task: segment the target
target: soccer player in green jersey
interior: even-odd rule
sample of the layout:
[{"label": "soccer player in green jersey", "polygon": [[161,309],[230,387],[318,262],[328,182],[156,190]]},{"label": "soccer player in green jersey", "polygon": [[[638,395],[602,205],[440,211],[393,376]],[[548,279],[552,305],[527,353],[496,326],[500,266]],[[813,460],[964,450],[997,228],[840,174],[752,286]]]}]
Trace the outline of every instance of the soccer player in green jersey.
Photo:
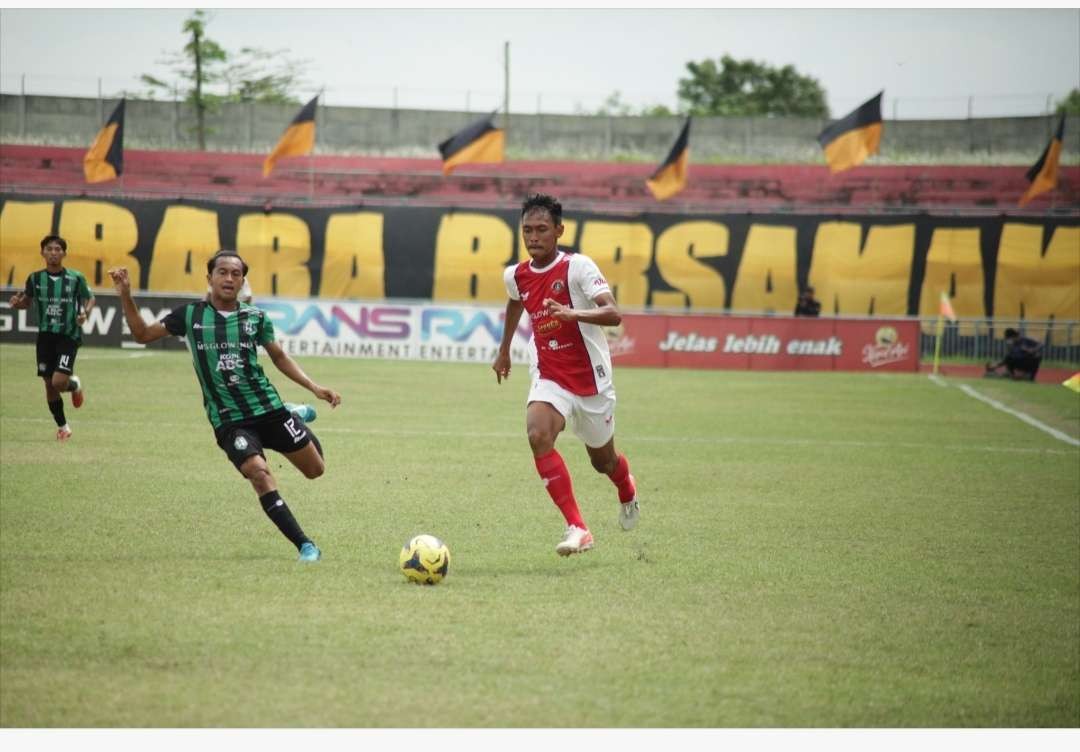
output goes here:
[{"label": "soccer player in green jersey", "polygon": [[268,447],[282,454],[309,479],[323,475],[325,464],[319,440],[301,418],[289,412],[257,361],[257,347],[262,345],[276,368],[293,381],[336,408],[342,400],[337,392],[314,383],[275,340],[273,324],[262,310],[237,300],[249,267],[235,251],[218,251],[207,264],[210,293],[208,298],[173,309],[162,321],[146,324],[134,304],[127,269],[119,268],[108,271],[120,296],[131,334],[138,343],[149,343],[170,335],[186,337],[208,417],[219,445],[242,475],[250,481],[266,514],[298,549],[300,561],[317,561],[322,557],[319,548],[304,533],[281,496],[263,450]]},{"label": "soccer player in green jersey", "polygon": [[62,267],[67,251],[67,241],[56,235],[49,235],[41,240],[41,255],[45,258],[46,268],[29,274],[24,290],[12,296],[9,303],[13,309],[27,309],[33,303],[36,311],[39,330],[36,343],[37,373],[44,381],[47,404],[57,426],[56,440],[63,442],[71,437],[72,431],[65,417],[62,393],[71,391],[73,407],[80,408],[85,400],[80,379],[73,374],[76,355],[82,339],[82,325],[96,302],[82,273]]}]

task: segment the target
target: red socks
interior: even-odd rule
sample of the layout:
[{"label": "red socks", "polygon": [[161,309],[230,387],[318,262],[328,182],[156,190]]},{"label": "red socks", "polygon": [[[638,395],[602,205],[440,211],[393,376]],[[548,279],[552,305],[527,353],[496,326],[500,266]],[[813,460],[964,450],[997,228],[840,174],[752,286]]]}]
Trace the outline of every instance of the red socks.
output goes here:
[{"label": "red socks", "polygon": [[574,496],[571,479],[563,459],[559,453],[554,449],[546,455],[534,458],[536,469],[553,501],[562,513],[568,525],[573,525],[583,529],[587,529]]},{"label": "red socks", "polygon": [[624,455],[619,455],[616,467],[608,476],[617,488],[620,503],[627,503],[635,497],[636,493],[635,485],[631,476],[628,462]]}]

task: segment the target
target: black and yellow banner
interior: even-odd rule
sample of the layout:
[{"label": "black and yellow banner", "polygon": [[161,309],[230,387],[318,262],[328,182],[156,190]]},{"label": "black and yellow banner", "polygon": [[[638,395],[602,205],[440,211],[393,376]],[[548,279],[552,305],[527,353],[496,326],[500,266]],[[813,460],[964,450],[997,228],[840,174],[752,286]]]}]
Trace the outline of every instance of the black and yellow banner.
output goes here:
[{"label": "black and yellow banner", "polygon": [[[1044,217],[901,215],[684,214],[656,212],[635,215],[573,212],[565,213],[562,246],[593,257],[627,311],[651,308],[759,313],[791,313],[800,288],[813,285],[824,315],[938,316],[941,290],[948,290],[959,319],[989,317],[1080,321],[1080,217]],[[248,278],[256,297],[273,296],[379,300],[397,298],[451,302],[505,303],[504,266],[528,256],[521,243],[518,211],[415,206],[348,208],[275,208],[194,201],[138,201],[0,194],[0,285],[21,286],[30,272],[41,268],[40,238],[57,232],[69,242],[65,265],[83,272],[95,290],[109,289],[108,268],[127,265],[137,290],[189,294],[205,293],[205,261],[220,248],[236,248],[251,266]]]},{"label": "black and yellow banner", "polygon": [[855,167],[867,159],[870,155],[878,153],[883,127],[881,112],[882,91],[849,114],[826,127],[818,136],[818,140],[824,151],[830,171],[836,173]]},{"label": "black and yellow banner", "polygon": [[504,161],[505,143],[505,132],[493,125],[494,113],[469,125],[437,145],[443,161],[442,171],[444,175],[448,175],[459,165],[469,163],[500,163]]},{"label": "black and yellow banner", "polygon": [[303,107],[280,138],[276,146],[264,161],[263,170],[263,177],[268,177],[274,168],[277,160],[284,157],[309,155],[313,150],[315,141],[315,117],[318,95]]},{"label": "black and yellow banner", "polygon": [[84,175],[87,183],[97,183],[115,179],[123,173],[123,140],[125,100],[121,99],[105,125],[99,132],[83,159]]},{"label": "black and yellow banner", "polygon": [[1019,206],[1024,206],[1037,196],[1054,189],[1057,185],[1058,179],[1058,167],[1063,141],[1065,121],[1065,115],[1063,114],[1054,135],[1036,163],[1029,170],[1025,175],[1032,184],[1019,201]]},{"label": "black and yellow banner", "polygon": [[688,180],[689,136],[691,118],[688,117],[669,153],[664,161],[646,182],[647,186],[657,200],[662,201],[675,195],[684,189]]}]

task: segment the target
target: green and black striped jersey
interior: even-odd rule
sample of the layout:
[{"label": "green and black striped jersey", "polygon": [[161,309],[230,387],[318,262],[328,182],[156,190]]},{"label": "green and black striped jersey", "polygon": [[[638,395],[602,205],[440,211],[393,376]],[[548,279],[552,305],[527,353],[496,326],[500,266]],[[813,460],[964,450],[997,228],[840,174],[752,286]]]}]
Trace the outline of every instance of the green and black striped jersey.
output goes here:
[{"label": "green and black striped jersey", "polygon": [[207,301],[203,300],[177,307],[161,321],[172,335],[186,337],[209,420],[214,428],[258,417],[283,407],[283,402],[257,362],[257,347],[273,342],[275,337],[272,323],[261,309],[240,302],[236,311],[224,313],[218,311]]},{"label": "green and black striped jersey", "polygon": [[25,295],[33,300],[38,322],[39,331],[60,334],[81,343],[83,329],[77,324],[76,319],[84,304],[92,298],[85,276],[79,271],[63,268],[59,274],[53,274],[44,269],[32,273],[28,276],[24,290]]}]

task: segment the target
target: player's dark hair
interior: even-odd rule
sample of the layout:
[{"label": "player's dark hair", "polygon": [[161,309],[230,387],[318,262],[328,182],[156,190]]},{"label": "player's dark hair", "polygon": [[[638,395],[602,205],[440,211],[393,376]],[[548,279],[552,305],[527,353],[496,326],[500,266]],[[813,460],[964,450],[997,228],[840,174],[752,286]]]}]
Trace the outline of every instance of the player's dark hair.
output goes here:
[{"label": "player's dark hair", "polygon": [[1004,338],[1017,337],[1019,336],[1019,332],[1017,330],[1010,328],[1006,328],[1004,332]]},{"label": "player's dark hair", "polygon": [[40,245],[42,252],[46,246],[52,242],[57,242],[66,253],[67,249],[67,243],[60,235],[46,235],[41,241]]},{"label": "player's dark hair", "polygon": [[220,250],[211,257],[207,263],[208,274],[211,276],[218,260],[222,258],[235,258],[241,261],[244,276],[246,277],[248,272],[248,266],[235,250]]},{"label": "player's dark hair", "polygon": [[538,209],[544,209],[548,211],[555,225],[562,225],[562,205],[557,199],[550,195],[537,193],[528,196],[522,205],[522,209],[521,216],[523,217],[531,211]]}]

